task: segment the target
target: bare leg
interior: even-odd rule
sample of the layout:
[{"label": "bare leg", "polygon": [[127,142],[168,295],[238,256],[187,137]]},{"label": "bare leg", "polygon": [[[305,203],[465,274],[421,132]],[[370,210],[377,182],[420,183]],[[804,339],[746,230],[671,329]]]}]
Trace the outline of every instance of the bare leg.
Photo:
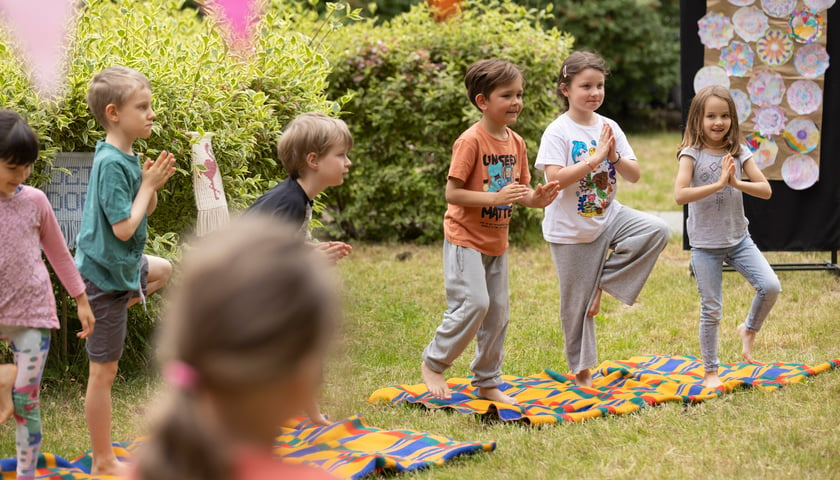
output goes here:
[{"label": "bare leg", "polygon": [[602,294],[602,289],[599,288],[596,292],[595,296],[591,304],[588,313],[587,311],[587,316],[592,317],[596,316],[600,311],[600,305]]},{"label": "bare leg", "polygon": [[479,387],[478,392],[479,397],[492,401],[508,404],[514,405],[518,405],[518,403],[514,398],[507,395],[500,390],[496,387]]},{"label": "bare leg", "polygon": [[[170,262],[165,259],[147,254],[148,266],[148,275],[147,280],[146,295],[150,295],[163,287],[168,281],[172,272],[172,266]],[[127,305],[130,306],[137,304],[140,300],[139,298],[132,298]]]},{"label": "bare leg", "polygon": [[705,371],[704,379],[702,383],[704,387],[709,388],[715,389],[723,385],[720,379],[717,370],[713,371]]},{"label": "bare leg", "polygon": [[421,365],[421,376],[429,391],[435,398],[446,400],[451,399],[451,393],[442,373],[431,370],[424,361]]},{"label": "bare leg", "polygon": [[742,355],[745,361],[749,363],[753,363],[755,362],[752,356],[752,350],[756,334],[756,332],[748,330],[744,324],[742,324],[737,327],[737,330],[742,342]]},{"label": "bare leg", "polygon": [[575,374],[575,382],[577,386],[584,387],[592,387],[592,378],[590,369],[585,369]]},{"label": "bare leg", "polygon": [[118,362],[114,362],[104,363],[90,362],[90,372],[85,401],[85,414],[91,439],[93,458],[91,469],[91,476],[122,476],[122,466],[113,452],[111,442],[111,412],[112,408],[111,389],[117,372]]},{"label": "bare leg", "polygon": [[17,375],[17,367],[13,364],[4,364],[0,366],[0,424],[4,423],[11,417],[14,412],[14,406],[12,392]]}]

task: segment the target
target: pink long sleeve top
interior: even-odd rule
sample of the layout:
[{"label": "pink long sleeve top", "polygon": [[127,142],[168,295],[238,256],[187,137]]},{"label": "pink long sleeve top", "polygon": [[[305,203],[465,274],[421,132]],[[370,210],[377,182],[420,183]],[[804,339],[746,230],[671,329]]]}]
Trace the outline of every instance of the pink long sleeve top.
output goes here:
[{"label": "pink long sleeve top", "polygon": [[36,188],[23,186],[11,198],[0,198],[0,325],[57,329],[59,325],[50,277],[41,255],[42,248],[59,279],[72,297],[77,297],[85,291],[85,285],[68,250],[54,213],[45,194]]}]

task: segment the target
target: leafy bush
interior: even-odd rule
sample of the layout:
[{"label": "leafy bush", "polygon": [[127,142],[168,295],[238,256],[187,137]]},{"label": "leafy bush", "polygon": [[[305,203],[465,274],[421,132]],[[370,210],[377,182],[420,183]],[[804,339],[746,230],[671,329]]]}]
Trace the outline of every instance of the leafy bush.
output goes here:
[{"label": "leafy bush", "polygon": [[[245,207],[282,177],[273,148],[283,124],[302,111],[339,112],[340,104],[328,100],[324,92],[329,65],[318,44],[341,20],[357,13],[341,10],[327,24],[318,20],[317,13],[302,9],[301,4],[272,0],[263,19],[254,50],[247,58],[229,53],[216,25],[190,9],[181,10],[182,0],[133,1],[87,0],[83,5],[74,42],[69,53],[66,90],[58,101],[41,101],[32,90],[6,37],[0,41],[0,78],[4,78],[0,96],[0,106],[21,112],[39,133],[45,151],[31,182],[37,186],[44,183],[43,167],[51,162],[53,151],[91,151],[104,132],[91,115],[84,100],[92,76],[109,65],[126,65],[146,74],[152,83],[154,104],[158,117],[150,140],[135,142],[136,150],[154,158],[161,149],[172,151],[177,159],[178,172],[160,193],[158,208],[150,218],[148,252],[174,259],[180,234],[191,230],[196,214],[192,183],[189,131],[214,131],[214,148],[230,206],[234,209]],[[127,347],[127,364],[145,365],[146,343],[156,315],[132,308],[132,332]],[[72,358],[81,345],[80,341],[68,355]]]},{"label": "leafy bush", "polygon": [[[373,240],[407,240],[430,241],[442,238],[442,217],[446,207],[444,192],[452,145],[459,134],[480,118],[480,113],[468,100],[463,82],[467,66],[480,59],[496,57],[512,61],[523,70],[525,78],[525,109],[514,129],[526,139],[531,161],[536,156],[538,141],[544,128],[558,112],[559,104],[554,92],[558,68],[569,52],[571,39],[555,29],[543,30],[537,13],[508,2],[469,2],[460,18],[436,24],[424,3],[378,27],[372,20],[346,27],[333,43],[329,54],[332,64],[329,92],[335,97],[351,93],[355,96],[345,105],[346,119],[357,143],[351,153],[354,163],[348,181],[340,188],[328,190],[326,199],[328,214],[333,220],[328,226],[332,235]],[[539,210],[521,208],[513,217],[511,232],[513,236],[531,234],[538,230]]]}]

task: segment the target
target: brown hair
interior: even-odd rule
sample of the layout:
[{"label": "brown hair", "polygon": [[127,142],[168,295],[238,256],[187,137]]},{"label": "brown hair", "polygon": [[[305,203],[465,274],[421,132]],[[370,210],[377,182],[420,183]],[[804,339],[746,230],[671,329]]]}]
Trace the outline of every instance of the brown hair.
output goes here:
[{"label": "brown hair", "polygon": [[0,158],[10,165],[23,166],[32,165],[38,157],[40,148],[37,135],[27,122],[15,111],[2,109],[0,113]]},{"label": "brown hair", "polygon": [[601,56],[595,53],[587,51],[575,51],[568,56],[562,65],[558,76],[557,91],[557,95],[564,101],[565,110],[568,110],[569,106],[568,98],[562,92],[563,87],[568,88],[576,75],[586,69],[593,69],[602,72],[605,77],[609,75],[609,71],[605,61]]},{"label": "brown hair", "polygon": [[139,477],[146,480],[224,480],[232,478],[229,454],[225,441],[198,411],[201,398],[227,397],[231,393],[282,380],[295,371],[302,359],[324,350],[336,317],[335,285],[320,256],[294,231],[274,219],[249,215],[238,220],[226,229],[204,237],[184,257],[180,282],[158,333],[159,359],[162,365],[188,365],[197,380],[191,388],[173,388],[170,399],[139,456],[138,467]]},{"label": "brown hair", "polygon": [[487,98],[499,86],[512,82],[518,78],[522,79],[524,84],[524,76],[517,66],[508,61],[497,59],[485,59],[473,63],[467,70],[464,81],[468,96],[471,102],[478,108],[476,98],[478,94],[482,94]]},{"label": "brown hair", "polygon": [[304,113],[295,118],[287,125],[278,142],[277,147],[278,156],[290,178],[296,179],[300,177],[306,166],[306,158],[309,153],[314,153],[318,156],[324,155],[332,148],[337,145],[343,145],[349,150],[353,145],[352,136],[345,122],[339,119],[333,118],[321,113]]},{"label": "brown hair", "polygon": [[734,101],[728,89],[721,86],[708,86],[697,92],[690,105],[683,138],[678,150],[679,152],[684,148],[692,147],[699,148],[704,146],[703,137],[703,119],[707,100],[712,97],[720,98],[727,103],[731,120],[731,124],[725,138],[725,148],[728,153],[734,156],[739,155],[741,150],[741,136],[737,111]]},{"label": "brown hair", "polygon": [[147,77],[138,71],[122,66],[111,66],[95,75],[88,90],[87,101],[89,108],[98,122],[105,128],[109,127],[105,112],[107,105],[113,104],[120,108],[138,88],[146,88],[151,90],[151,85]]}]

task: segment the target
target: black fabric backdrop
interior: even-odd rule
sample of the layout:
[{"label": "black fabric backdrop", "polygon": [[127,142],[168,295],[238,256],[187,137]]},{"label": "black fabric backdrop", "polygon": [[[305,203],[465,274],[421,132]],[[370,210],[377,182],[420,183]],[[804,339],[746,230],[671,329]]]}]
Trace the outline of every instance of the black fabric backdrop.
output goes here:
[{"label": "black fabric backdrop", "polygon": [[[809,189],[799,191],[791,189],[782,181],[770,181],[773,191],[772,199],[762,200],[744,194],[745,211],[750,223],[749,230],[760,249],[767,251],[840,251],[840,2],[828,10],[827,50],[830,57],[830,66],[825,75],[823,117],[821,139],[820,173],[818,182]],[[693,81],[696,71],[704,65],[704,48],[697,33],[697,21],[706,13],[706,1],[692,0],[681,0],[681,84],[684,124],[690,102],[694,95]],[[688,236],[684,234],[684,248],[688,249]]]}]

